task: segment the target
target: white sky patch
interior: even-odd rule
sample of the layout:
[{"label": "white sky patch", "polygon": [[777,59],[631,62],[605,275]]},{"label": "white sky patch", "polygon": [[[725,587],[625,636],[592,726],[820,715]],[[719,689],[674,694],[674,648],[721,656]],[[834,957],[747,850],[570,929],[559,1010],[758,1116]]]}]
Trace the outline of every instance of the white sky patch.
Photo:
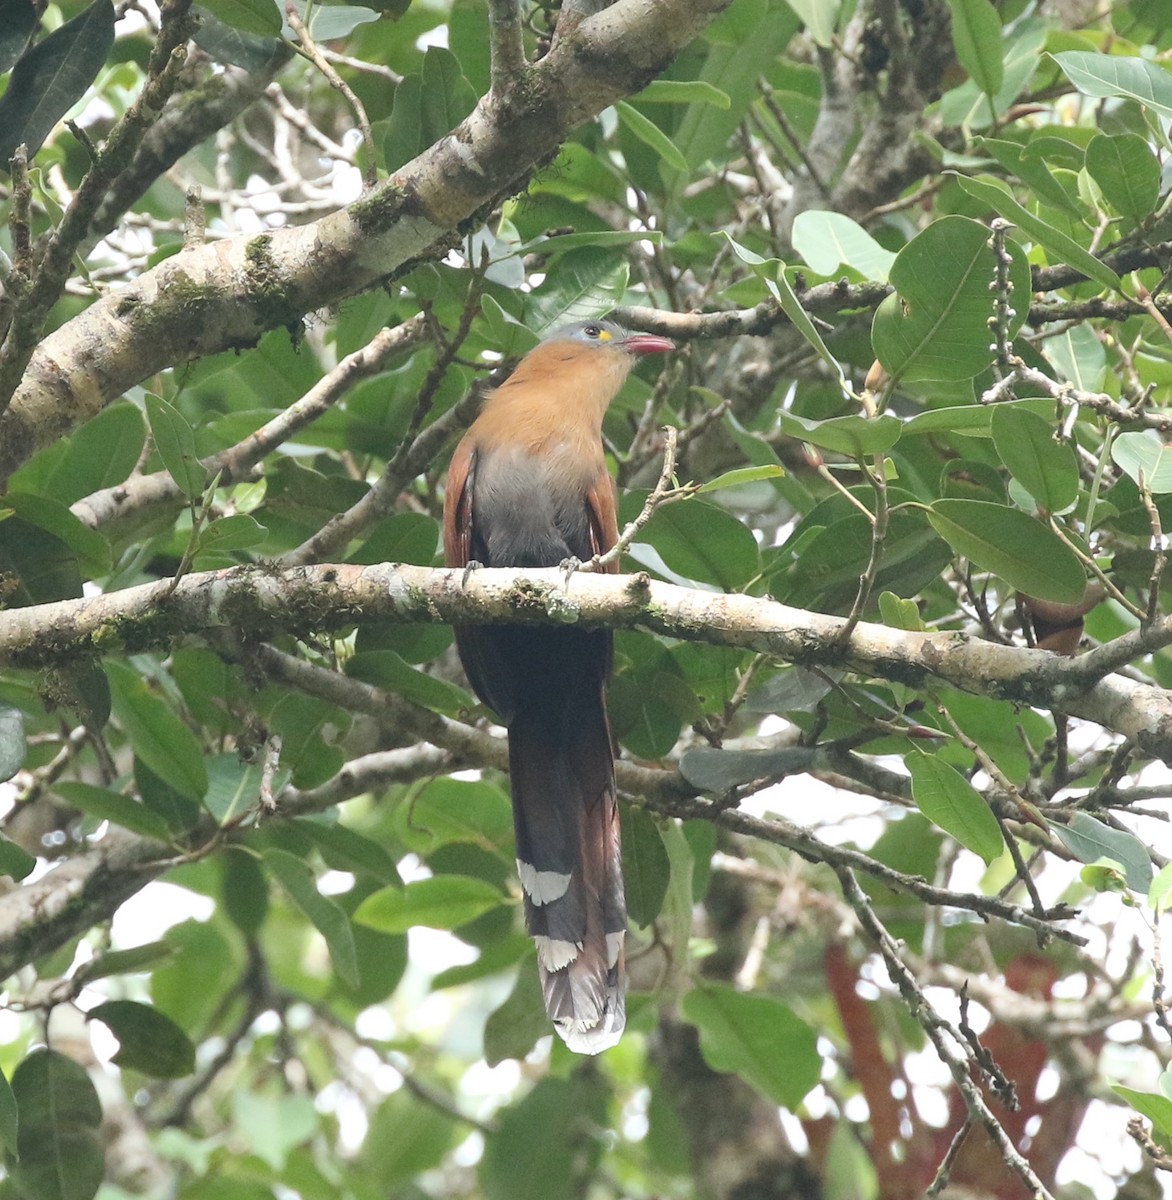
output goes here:
[{"label": "white sky patch", "polygon": [[132,947],[160,940],[171,927],[189,919],[207,922],[212,916],[216,908],[214,900],[173,884],[154,880],[121,905],[115,913],[112,924],[113,942],[116,947]]}]

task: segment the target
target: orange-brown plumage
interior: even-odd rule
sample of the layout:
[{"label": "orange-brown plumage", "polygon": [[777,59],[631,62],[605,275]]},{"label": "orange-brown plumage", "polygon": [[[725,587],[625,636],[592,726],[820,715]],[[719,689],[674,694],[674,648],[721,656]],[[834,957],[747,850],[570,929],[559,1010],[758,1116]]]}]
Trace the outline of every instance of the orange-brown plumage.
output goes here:
[{"label": "orange-brown plumage", "polygon": [[[594,1054],[617,1042],[625,1021],[622,941],[626,925],[613,751],[605,707],[605,685],[612,659],[612,636],[606,631],[502,625],[457,628],[457,645],[472,687],[508,727],[517,855],[528,927],[535,940],[547,1011],[570,1048]],[[667,339],[627,333],[611,322],[598,321],[560,329],[525,357],[507,381],[488,396],[484,409],[455,451],[449,471],[444,512],[444,555],[449,566],[553,566],[573,557],[584,560],[613,547],[618,537],[614,484],[607,470],[600,430],[606,410],[628,375],[636,355],[673,348]]]}]

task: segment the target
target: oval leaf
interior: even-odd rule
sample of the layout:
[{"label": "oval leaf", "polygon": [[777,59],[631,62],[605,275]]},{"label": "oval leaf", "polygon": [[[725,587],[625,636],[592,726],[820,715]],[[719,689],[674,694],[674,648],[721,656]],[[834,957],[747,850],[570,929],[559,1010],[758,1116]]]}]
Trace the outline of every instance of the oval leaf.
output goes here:
[{"label": "oval leaf", "polygon": [[20,1117],[17,1139],[19,1161],[9,1166],[10,1177],[21,1197],[35,1197],[39,1200],[92,1200],[103,1178],[104,1158],[99,1131],[103,1113],[94,1085],[85,1069],[57,1051],[43,1049],[34,1051],[18,1065],[11,1082]]},{"label": "oval leaf", "polygon": [[987,501],[958,499],[937,500],[929,510],[928,516],[933,528],[958,553],[965,556],[978,567],[996,574],[1012,587],[1031,596],[1069,604],[1079,603],[1083,595],[1086,582],[1085,571],[1075,554],[1049,529],[1022,511]]},{"label": "oval leaf", "polygon": [[1145,485],[1152,494],[1164,494],[1172,492],[1172,447],[1163,443],[1154,430],[1126,432],[1118,435],[1112,445],[1111,454],[1113,460],[1138,486]]},{"label": "oval leaf", "polygon": [[995,448],[1011,474],[1046,512],[1060,513],[1072,506],[1077,498],[1080,480],[1077,461],[1073,450],[1068,444],[1055,441],[1052,427],[1045,419],[1026,409],[998,407],[994,409],[991,429]]},{"label": "oval leaf", "polygon": [[1142,221],[1153,213],[1160,193],[1161,167],[1147,141],[1137,133],[1124,133],[1116,135],[1099,134],[1092,138],[1086,149],[1086,167],[1109,203],[1120,212],[1136,221]]},{"label": "oval leaf", "polygon": [[1105,858],[1117,862],[1123,867],[1129,888],[1146,895],[1152,884],[1153,874],[1151,859],[1147,847],[1131,833],[1111,827],[1084,812],[1075,812],[1067,825],[1053,824],[1054,831],[1079,861],[1092,865]]},{"label": "oval leaf", "polygon": [[[987,321],[993,312],[989,285],[995,277],[995,262],[986,227],[963,216],[948,216],[928,226],[899,252],[889,274],[896,292],[878,307],[872,326],[873,345],[877,357],[891,376],[910,380],[957,381],[974,377],[992,362]],[[1028,297],[1031,286],[1029,271],[1020,249],[1008,242],[1013,261],[1010,272],[1015,296]],[[1023,302],[1009,332],[1021,326],[1026,306]]]},{"label": "oval leaf", "polygon": [[655,820],[643,809],[624,805],[620,810],[622,833],[622,868],[628,914],[634,923],[641,926],[648,926],[659,915],[670,879],[670,862]]},{"label": "oval leaf", "polygon": [[114,39],[115,10],[111,0],[96,0],[88,8],[46,37],[19,59],[0,104],[0,170],[8,173],[10,160],[21,142],[27,145],[29,160],[35,156],[54,127],[85,94],[103,66]]},{"label": "oval leaf", "polygon": [[699,1029],[702,1054],[713,1070],[738,1073],[768,1099],[793,1111],[818,1082],[822,1065],[813,1029],[784,1005],[765,996],[742,994],[725,987],[703,986],[689,992],[682,1003],[684,1017]]},{"label": "oval leaf", "polygon": [[161,779],[182,796],[199,802],[207,791],[208,781],[202,748],[188,727],[167,703],[149,690],[145,682],[127,664],[111,661],[106,664],[107,676],[111,685],[112,707],[137,756]]},{"label": "oval leaf", "polygon": [[394,887],[383,888],[366,898],[355,912],[354,919],[358,923],[386,933],[402,933],[417,925],[441,929],[454,929],[505,903],[505,897],[492,885],[480,879],[465,876],[441,875],[411,883],[402,888]]},{"label": "oval leaf", "polygon": [[911,774],[913,799],[920,810],[927,818],[989,864],[1004,851],[1004,841],[1000,826],[985,800],[957,770],[942,759],[914,750],[905,759]]},{"label": "oval leaf", "polygon": [[121,1047],[111,1060],[123,1069],[132,1069],[156,1078],[177,1078],[193,1073],[195,1065],[195,1048],[188,1036],[174,1021],[152,1006],[128,1000],[116,1000],[104,1003],[89,1011],[87,1019],[95,1019],[106,1025],[118,1040]]},{"label": "oval leaf", "polygon": [[286,850],[272,849],[263,854],[264,864],[279,882],[295,905],[311,922],[326,941],[331,960],[341,979],[352,989],[360,986],[356,949],[350,919],[339,904],[319,891],[311,869],[298,857]]}]

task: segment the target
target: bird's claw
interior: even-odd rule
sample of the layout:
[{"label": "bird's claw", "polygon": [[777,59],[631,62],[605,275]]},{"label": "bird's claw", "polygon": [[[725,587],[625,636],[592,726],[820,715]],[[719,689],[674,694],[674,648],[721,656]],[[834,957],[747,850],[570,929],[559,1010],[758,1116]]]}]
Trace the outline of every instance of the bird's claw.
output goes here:
[{"label": "bird's claw", "polygon": [[469,560],[466,564],[462,575],[461,586],[465,588],[471,575],[474,571],[482,568],[483,564],[476,560]]},{"label": "bird's claw", "polygon": [[573,574],[582,568],[583,564],[576,556],[570,556],[560,563],[559,568],[564,574],[564,582],[567,587]]}]

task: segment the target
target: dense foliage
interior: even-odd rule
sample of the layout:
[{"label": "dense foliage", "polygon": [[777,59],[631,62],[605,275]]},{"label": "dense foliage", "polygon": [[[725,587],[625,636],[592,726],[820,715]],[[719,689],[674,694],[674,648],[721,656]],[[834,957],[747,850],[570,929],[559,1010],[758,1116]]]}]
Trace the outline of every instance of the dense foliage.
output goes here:
[{"label": "dense foliage", "polygon": [[[0,1027],[0,1196],[22,1200],[445,1197],[1148,1197],[1172,1162],[1172,1040],[1161,955],[1172,788],[1172,583],[1164,526],[1172,521],[1172,12],[1165,0],[1111,4],[973,0],[564,0],[371,0],[373,6],[182,0],[0,0],[0,212],[0,779],[0,961],[8,978]],[[631,949],[628,1035],[596,1061],[551,1041],[519,908],[502,735],[465,687],[449,623],[512,617],[616,627],[610,714],[619,748]],[[437,570],[444,469],[480,395],[549,329],[613,309],[625,324],[674,337],[678,352],[637,369],[604,426],[630,532],[622,575]]]}]

